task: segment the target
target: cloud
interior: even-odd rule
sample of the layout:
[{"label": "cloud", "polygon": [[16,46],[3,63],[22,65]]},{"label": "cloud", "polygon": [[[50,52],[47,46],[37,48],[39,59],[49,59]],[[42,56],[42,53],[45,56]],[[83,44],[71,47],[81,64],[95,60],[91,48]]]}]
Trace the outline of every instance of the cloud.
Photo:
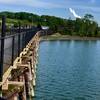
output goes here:
[{"label": "cloud", "polygon": [[38,0],[0,0],[0,3],[5,4],[11,5],[15,5],[20,6],[18,5],[27,6],[40,8],[61,8],[62,6],[58,4],[48,3],[50,2],[45,2]]},{"label": "cloud", "polygon": [[[56,3],[53,3],[53,0],[52,2],[50,1],[46,2],[42,0],[0,0],[0,5],[4,4],[2,5],[20,6],[28,8],[28,7],[35,8],[51,9],[54,8],[60,8],[64,9],[72,7],[75,9],[78,9],[88,11],[96,12],[100,12],[100,7],[95,6],[93,7],[89,5],[88,7],[88,4],[86,5],[82,3],[78,4],[78,2],[74,2],[74,0],[72,4],[72,1],[66,0],[66,3],[65,0],[60,1]],[[92,4],[93,3],[97,1],[96,0],[90,0]],[[74,10],[74,14],[76,14],[77,15],[75,11]]]},{"label": "cloud", "polygon": [[75,18],[81,18],[81,16],[77,15],[74,9],[70,8],[69,7],[70,12],[74,15]]}]

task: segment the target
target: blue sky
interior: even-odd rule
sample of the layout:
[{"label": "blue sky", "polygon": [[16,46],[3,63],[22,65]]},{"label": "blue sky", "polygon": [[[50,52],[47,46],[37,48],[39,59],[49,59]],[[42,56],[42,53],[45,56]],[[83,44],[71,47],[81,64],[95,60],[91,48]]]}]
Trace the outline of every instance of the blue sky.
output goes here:
[{"label": "blue sky", "polygon": [[84,16],[84,14],[88,13],[93,15],[96,21],[100,24],[100,0],[0,0],[0,11],[15,11],[13,12],[18,11],[16,12],[21,11],[23,11],[30,12],[41,15],[50,15],[66,18],[70,18],[68,17],[74,18],[74,16],[73,16],[71,12],[70,14],[69,8],[73,8],[76,12],[76,13],[82,17]]}]

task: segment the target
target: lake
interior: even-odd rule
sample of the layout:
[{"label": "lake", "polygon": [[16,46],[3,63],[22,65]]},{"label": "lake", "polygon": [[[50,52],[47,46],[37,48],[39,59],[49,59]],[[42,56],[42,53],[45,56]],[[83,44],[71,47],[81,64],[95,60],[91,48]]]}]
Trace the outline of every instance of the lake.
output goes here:
[{"label": "lake", "polygon": [[40,43],[39,54],[39,56],[38,61],[39,61],[37,69],[37,75],[35,91],[35,100],[100,100],[100,41],[45,41]]}]

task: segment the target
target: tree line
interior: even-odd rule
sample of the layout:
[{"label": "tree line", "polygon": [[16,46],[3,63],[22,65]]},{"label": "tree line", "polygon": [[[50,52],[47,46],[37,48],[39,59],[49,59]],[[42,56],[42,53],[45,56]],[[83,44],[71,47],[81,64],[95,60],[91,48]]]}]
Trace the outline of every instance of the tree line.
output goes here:
[{"label": "tree line", "polygon": [[[100,36],[100,29],[98,24],[94,19],[94,18],[91,14],[87,14],[82,18],[81,19],[77,18],[75,19],[77,20],[73,20],[69,18],[70,19],[64,19],[59,17],[44,15],[40,16],[32,13],[22,12],[0,12],[0,17],[1,19],[2,15],[4,15],[8,18],[11,19],[25,21],[26,19],[26,22],[34,23],[34,25],[48,26],[53,33],[59,32],[60,34],[67,35],[71,35],[86,36]],[[17,26],[18,24],[18,22],[15,22],[14,25]],[[24,22],[23,24],[25,24]]]}]

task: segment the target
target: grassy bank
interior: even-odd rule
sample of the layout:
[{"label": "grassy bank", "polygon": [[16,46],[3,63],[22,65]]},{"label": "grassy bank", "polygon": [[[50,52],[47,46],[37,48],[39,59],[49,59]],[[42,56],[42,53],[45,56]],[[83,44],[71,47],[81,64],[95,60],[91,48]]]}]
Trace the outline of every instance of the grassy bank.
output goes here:
[{"label": "grassy bank", "polygon": [[[19,21],[21,24],[22,25],[37,25],[34,23],[30,22],[27,20],[14,19],[7,18],[6,20],[6,24],[9,26],[13,25],[11,24],[18,25]],[[2,21],[0,17],[0,19],[0,24]]]},{"label": "grassy bank", "polygon": [[100,37],[84,37],[86,36],[83,37],[77,36],[63,35],[62,35],[58,33],[57,33],[53,35],[49,35],[41,37],[41,40],[44,41],[49,41],[62,40],[100,40]]}]

